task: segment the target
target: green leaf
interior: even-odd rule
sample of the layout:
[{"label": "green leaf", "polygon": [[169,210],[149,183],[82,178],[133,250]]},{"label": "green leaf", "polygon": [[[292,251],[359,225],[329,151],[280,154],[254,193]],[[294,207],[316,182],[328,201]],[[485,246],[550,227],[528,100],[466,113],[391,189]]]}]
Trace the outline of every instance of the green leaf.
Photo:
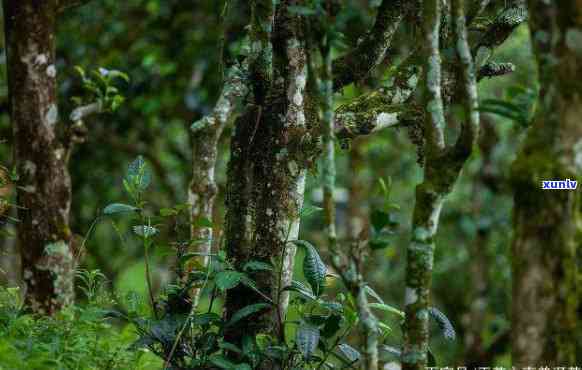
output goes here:
[{"label": "green leaf", "polygon": [[244,265],[243,270],[246,271],[272,271],[273,267],[269,264],[264,262],[258,261],[249,261]]},{"label": "green leaf", "polygon": [[234,370],[252,370],[252,368],[246,363],[242,363],[235,366]]},{"label": "green leaf", "polygon": [[388,229],[385,229],[379,232],[376,229],[372,228],[369,243],[368,243],[371,249],[376,250],[387,248],[390,244],[392,239],[391,239],[394,232]]},{"label": "green leaf", "polygon": [[231,370],[236,368],[237,365],[231,362],[225,357],[221,355],[214,355],[210,357],[210,362],[216,366],[222,369],[227,369]]},{"label": "green leaf", "polygon": [[231,343],[225,342],[223,342],[219,344],[219,347],[222,349],[240,354],[242,353],[241,349],[235,345]]},{"label": "green leaf", "polygon": [[139,225],[133,227],[133,231],[135,234],[144,238],[149,238],[159,233],[158,229],[154,227],[145,225]]},{"label": "green leaf", "polygon": [[293,280],[290,285],[284,288],[283,291],[293,291],[298,293],[308,300],[316,300],[317,298],[313,294],[309,288],[300,282],[295,280]]},{"label": "green leaf", "polygon": [[428,358],[427,365],[429,367],[435,367],[437,366],[437,362],[436,358],[433,353],[429,347],[427,354]]},{"label": "green leaf", "polygon": [[199,217],[194,220],[193,219],[192,225],[196,227],[208,228],[212,228],[213,227],[213,223],[207,218],[203,217]]},{"label": "green leaf", "polygon": [[332,337],[340,330],[342,321],[343,320],[343,316],[339,314],[331,314],[326,320],[322,329],[321,334],[326,338],[330,338]]},{"label": "green leaf", "polygon": [[306,241],[302,240],[297,240],[293,242],[299,246],[305,248],[305,257],[303,263],[303,271],[306,279],[311,286],[315,296],[319,296],[324,290],[325,279],[327,272],[327,268],[313,245]]},{"label": "green leaf", "polygon": [[251,305],[247,306],[241,309],[235,313],[233,315],[229,321],[225,326],[231,326],[253,314],[263,310],[271,306],[266,303],[258,303]]},{"label": "green leaf", "polygon": [[217,274],[215,278],[215,282],[218,288],[223,291],[236,287],[240,282],[243,275],[242,273],[235,271],[222,271]]},{"label": "green leaf", "polygon": [[443,312],[438,309],[434,307],[429,307],[428,311],[430,316],[436,321],[445,339],[453,341],[456,339],[456,332],[451,322],[448,318]]},{"label": "green leaf", "polygon": [[305,205],[302,209],[300,213],[300,217],[308,217],[313,214],[317,212],[323,211],[323,208],[311,205]]},{"label": "green leaf", "polygon": [[386,312],[394,314],[403,318],[404,318],[404,312],[403,312],[396,308],[392,306],[386,304],[378,303],[370,303],[368,307],[378,309]]},{"label": "green leaf", "polygon": [[128,75],[126,73],[116,70],[109,70],[108,72],[108,76],[110,79],[119,78],[129,83],[130,79]]},{"label": "green leaf", "polygon": [[292,6],[288,6],[288,10],[290,13],[305,16],[311,16],[317,14],[317,10],[308,7],[295,5],[290,5]]},{"label": "green leaf", "polygon": [[160,216],[165,217],[177,215],[178,213],[179,212],[172,208],[163,208],[159,210]]},{"label": "green leaf", "polygon": [[125,204],[119,203],[112,203],[105,207],[103,211],[104,215],[110,215],[122,213],[126,213],[135,212],[139,210],[139,209],[133,206]]},{"label": "green leaf", "polygon": [[139,155],[128,167],[126,178],[127,182],[137,191],[143,191],[148,187],[151,182],[151,173],[148,168],[143,156]]},{"label": "green leaf", "polygon": [[207,313],[205,313],[197,315],[194,315],[191,320],[193,325],[197,326],[201,326],[208,325],[212,323],[217,323],[222,321],[222,319],[218,314],[211,312]]},{"label": "green leaf", "polygon": [[390,218],[390,217],[389,213],[379,210],[374,210],[371,214],[371,223],[374,228],[377,232],[380,232],[384,227],[388,225]]},{"label": "green leaf", "polygon": [[241,282],[242,284],[258,293],[260,295],[264,295],[257,286],[256,282],[252,279],[246,275],[242,274],[244,275],[241,278]]},{"label": "green leaf", "polygon": [[361,354],[355,349],[349,345],[345,343],[342,343],[338,345],[339,352],[340,351],[350,363],[353,363],[357,361],[361,358]]},{"label": "green leaf", "polygon": [[302,324],[297,330],[296,337],[296,343],[299,350],[305,359],[309,360],[315,352],[320,338],[320,332],[318,328],[314,326],[306,324]]}]

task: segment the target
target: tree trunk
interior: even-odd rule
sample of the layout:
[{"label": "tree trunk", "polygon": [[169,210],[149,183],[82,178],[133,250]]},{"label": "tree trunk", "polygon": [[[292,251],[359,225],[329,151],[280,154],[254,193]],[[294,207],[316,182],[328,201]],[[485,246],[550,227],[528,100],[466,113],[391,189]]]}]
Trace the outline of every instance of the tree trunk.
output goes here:
[{"label": "tree trunk", "polygon": [[[240,270],[247,261],[255,260],[270,263],[277,260],[282,269],[274,273],[268,272],[258,272],[252,275],[261,294],[246,286],[242,285],[228,291],[225,306],[225,314],[228,319],[243,307],[268,300],[275,304],[249,320],[242,321],[226,330],[225,338],[229,343],[239,344],[243,336],[253,336],[261,332],[282,335],[282,324],[287,299],[285,294],[279,294],[280,288],[288,284],[291,277],[293,257],[296,250],[285,241],[297,238],[299,226],[299,213],[302,206],[306,169],[308,162],[305,153],[309,151],[310,140],[305,140],[306,132],[305,89],[307,78],[306,55],[299,33],[300,27],[299,19],[286,11],[289,1],[280,5],[274,28],[265,26],[260,29],[274,29],[274,35],[277,39],[273,52],[273,77],[269,77],[269,59],[262,52],[252,68],[255,103],[247,108],[247,112],[237,119],[235,133],[231,142],[231,157],[228,168],[227,181],[226,246],[228,256]],[[263,44],[263,51],[268,53],[270,46]],[[253,21],[258,22],[258,14]],[[258,7],[257,11],[265,10]]]},{"label": "tree trunk", "polygon": [[56,0],[4,0],[4,9],[10,105],[15,147],[15,157],[19,179],[17,183],[18,225],[18,241],[22,256],[23,279],[26,291],[26,302],[35,312],[51,314],[73,301],[73,287],[74,265],[70,245],[69,213],[71,196],[71,186],[69,174],[66,167],[66,150],[59,140],[59,133],[57,129],[58,116],[55,59],[55,23],[58,5]]},{"label": "tree trunk", "polygon": [[582,114],[582,84],[579,78],[572,78],[582,74],[582,57],[579,38],[582,27],[582,13],[579,1],[548,2],[530,1],[530,27],[534,50],[537,56],[541,87],[538,110],[523,147],[512,167],[512,184],[515,190],[513,257],[512,355],[514,366],[562,366],[575,365],[577,308],[580,293],[576,280],[577,271],[576,256],[576,226],[580,219],[580,190],[542,190],[542,180],[563,180],[582,181],[582,126],[579,119]]},{"label": "tree trunk", "polygon": [[405,288],[405,322],[403,326],[404,347],[402,353],[402,367],[406,370],[421,370],[427,366],[429,341],[429,318],[430,294],[436,234],[438,227],[440,215],[446,196],[450,193],[477,139],[479,120],[475,72],[467,38],[463,0],[452,0],[452,10],[460,79],[453,81],[463,93],[464,117],[459,137],[454,145],[447,147],[445,140],[445,108],[443,100],[443,87],[441,77],[441,59],[439,42],[441,22],[441,0],[426,0],[423,4],[424,30],[425,43],[424,48],[425,65],[424,69],[425,139],[425,147],[426,157],[423,182],[416,187],[416,194],[412,225],[412,237],[407,249]]},{"label": "tree trunk", "polygon": [[[191,207],[191,235],[193,251],[201,253],[200,257],[191,260],[189,268],[196,267],[203,270],[208,264],[212,243],[213,229],[204,223],[208,221],[213,222],[213,210],[216,196],[218,191],[215,179],[215,171],[218,155],[218,147],[220,138],[224,128],[236,111],[243,97],[247,95],[249,89],[245,84],[248,78],[246,69],[247,65],[245,63],[240,69],[238,65],[233,66],[228,70],[223,89],[212,114],[193,124],[192,129],[192,178],[189,191],[189,203]],[[191,294],[194,307],[198,304],[200,289],[196,287]],[[196,263],[200,266],[192,266]]]}]

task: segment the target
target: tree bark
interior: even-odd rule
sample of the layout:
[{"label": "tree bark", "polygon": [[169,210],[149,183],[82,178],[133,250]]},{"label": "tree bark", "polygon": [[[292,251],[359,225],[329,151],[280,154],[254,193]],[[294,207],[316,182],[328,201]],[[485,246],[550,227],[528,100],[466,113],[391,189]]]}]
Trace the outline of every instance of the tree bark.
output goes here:
[{"label": "tree bark", "polygon": [[[227,172],[226,227],[225,231],[227,254],[239,270],[248,261],[254,260],[270,263],[277,260],[282,269],[274,274],[269,272],[257,272],[252,276],[261,295],[244,284],[228,291],[225,306],[225,314],[228,319],[243,307],[268,299],[275,304],[249,319],[232,326],[225,334],[225,339],[231,343],[239,344],[244,336],[253,336],[262,332],[281,336],[287,298],[287,294],[279,294],[279,290],[290,282],[295,248],[285,241],[296,239],[299,228],[299,215],[302,205],[306,170],[310,159],[308,155],[316,144],[308,138],[306,126],[310,116],[305,108],[307,99],[306,92],[307,68],[299,18],[286,10],[295,1],[286,1],[279,5],[275,25],[270,25],[272,18],[267,10],[271,0],[257,1],[255,5],[253,21],[269,23],[256,29],[275,31],[272,36],[259,33],[254,36],[261,40],[256,46],[261,48],[253,53],[257,56],[251,67],[251,74],[254,102],[236,122],[235,133],[231,142],[231,157]],[[271,48],[271,37],[278,39]],[[271,49],[274,58],[268,56]]]},{"label": "tree bark", "polygon": [[571,180],[580,182],[582,170],[582,127],[578,119],[582,114],[582,84],[577,77],[582,73],[582,59],[579,38],[582,28],[582,13],[579,1],[548,2],[529,1],[530,27],[534,51],[537,57],[541,88],[538,109],[524,145],[512,167],[512,184],[514,188],[514,237],[512,245],[513,261],[512,353],[514,366],[567,366],[576,364],[577,308],[580,292],[577,281],[576,251],[577,247],[576,228],[580,220],[580,190],[542,190],[542,180]]},{"label": "tree bark", "polygon": [[74,262],[70,247],[71,233],[69,226],[69,213],[71,198],[71,183],[66,164],[66,148],[61,144],[57,124],[59,119],[57,102],[55,56],[55,24],[58,4],[56,0],[5,0],[4,5],[5,27],[7,54],[8,80],[12,126],[14,135],[15,157],[19,179],[17,183],[18,225],[18,242],[22,257],[23,278],[26,291],[26,303],[37,313],[52,314],[73,301]]},{"label": "tree bark", "polygon": [[[215,169],[217,161],[219,140],[224,128],[235,113],[242,99],[247,95],[249,90],[246,84],[248,80],[246,64],[242,66],[235,65],[228,69],[223,89],[212,114],[193,124],[192,129],[192,178],[189,191],[189,203],[191,207],[191,235],[193,251],[200,253],[201,257],[190,260],[191,265],[198,263],[200,268],[205,268],[208,264],[212,243],[213,229],[200,220],[213,221],[213,210],[216,196],[218,191],[215,179]],[[193,307],[197,306],[200,292],[200,288],[195,288],[192,293]]]},{"label": "tree bark", "polygon": [[429,339],[429,308],[436,233],[442,208],[445,198],[451,191],[466,160],[469,156],[477,138],[479,117],[477,110],[477,96],[475,71],[467,39],[467,32],[465,27],[464,0],[452,0],[453,18],[460,76],[458,85],[462,87],[464,98],[465,115],[460,134],[454,146],[447,147],[444,134],[445,120],[445,112],[441,74],[440,36],[441,8],[441,0],[428,0],[423,3],[424,33],[424,47],[423,54],[425,58],[424,76],[425,122],[424,128],[426,157],[423,182],[416,187],[416,198],[412,223],[412,239],[407,249],[405,288],[405,322],[403,326],[404,347],[402,353],[402,364],[404,370],[421,370],[427,367]]}]

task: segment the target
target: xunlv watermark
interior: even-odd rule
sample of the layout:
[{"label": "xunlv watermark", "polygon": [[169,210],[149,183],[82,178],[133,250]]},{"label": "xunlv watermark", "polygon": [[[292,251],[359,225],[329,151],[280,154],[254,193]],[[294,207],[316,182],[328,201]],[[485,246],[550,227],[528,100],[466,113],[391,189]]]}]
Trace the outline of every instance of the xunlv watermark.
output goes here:
[{"label": "xunlv watermark", "polygon": [[552,180],[542,181],[542,186],[541,188],[545,190],[575,190],[577,189],[578,181],[567,179],[565,180]]}]

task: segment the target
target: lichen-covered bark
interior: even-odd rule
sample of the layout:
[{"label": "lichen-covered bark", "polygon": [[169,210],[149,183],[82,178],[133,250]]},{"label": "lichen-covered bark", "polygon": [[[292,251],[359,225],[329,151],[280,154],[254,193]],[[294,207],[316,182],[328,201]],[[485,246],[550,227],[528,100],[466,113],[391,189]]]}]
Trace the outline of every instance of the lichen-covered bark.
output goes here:
[{"label": "lichen-covered bark", "polygon": [[537,57],[541,88],[538,110],[523,147],[512,167],[512,183],[515,191],[513,256],[512,361],[515,366],[572,366],[576,364],[576,352],[577,312],[580,290],[576,278],[577,272],[576,251],[579,246],[576,236],[576,226],[580,219],[580,190],[541,190],[541,180],[568,179],[580,183],[582,170],[582,126],[579,119],[582,113],[582,85],[576,77],[582,73],[582,57],[580,39],[582,32],[582,13],[579,1],[548,2],[529,1],[530,27],[533,47]]},{"label": "lichen-covered bark", "polygon": [[324,72],[322,76],[323,95],[322,114],[323,118],[321,123],[322,127],[323,151],[321,165],[321,173],[323,193],[323,201],[325,216],[325,220],[328,242],[334,248],[337,241],[336,228],[336,212],[335,207],[334,192],[336,177],[335,150],[335,137],[333,97],[333,66],[331,52],[331,46],[328,39],[322,47],[323,51],[324,67]]},{"label": "lichen-covered bark", "polygon": [[418,370],[426,368],[429,339],[429,306],[436,233],[443,204],[455,183],[476,139],[478,121],[475,73],[466,34],[464,8],[463,0],[452,0],[454,28],[460,72],[464,94],[465,117],[461,127],[461,133],[455,145],[446,147],[444,131],[445,123],[445,109],[443,101],[440,52],[439,48],[441,12],[441,0],[428,0],[423,3],[425,72],[424,81],[425,126],[424,124],[426,158],[424,170],[424,180],[416,189],[416,197],[412,225],[412,239],[407,249],[405,288],[405,322],[403,327],[404,345],[402,353],[403,370]]},{"label": "lichen-covered bark", "polygon": [[524,0],[513,0],[508,2],[508,6],[499,14],[480,38],[478,42],[473,49],[473,53],[475,57],[475,62],[478,69],[485,65],[493,53],[494,48],[502,44],[511,34],[517,27],[527,20],[528,16],[527,8]]},{"label": "lichen-covered bark", "polygon": [[350,83],[359,81],[368,76],[373,69],[384,60],[388,51],[393,37],[405,13],[406,4],[411,2],[399,0],[383,0],[378,10],[377,16],[373,27],[368,34],[357,47],[345,56],[336,60],[333,64],[334,80],[334,89],[337,90]]},{"label": "lichen-covered bark", "polygon": [[[296,3],[288,0],[279,5],[274,36],[277,40],[273,49],[273,79],[253,82],[254,102],[236,122],[236,130],[231,142],[231,157],[228,167],[226,228],[226,247],[229,258],[240,268],[248,261],[255,260],[269,263],[273,260],[279,261],[283,274],[280,282],[278,273],[258,272],[252,275],[262,295],[242,285],[228,291],[225,306],[225,314],[228,319],[240,309],[248,305],[266,301],[265,296],[274,303],[279,303],[228,329],[225,335],[227,341],[239,344],[243,336],[265,332],[282,336],[283,309],[277,310],[275,306],[286,307],[286,294],[279,294],[278,288],[287,285],[291,276],[294,251],[285,241],[297,237],[299,227],[298,220],[302,204],[306,169],[309,163],[309,154],[315,143],[310,137],[306,129],[308,118],[306,89],[307,75],[306,57],[302,39],[299,18],[287,11],[287,6]],[[256,72],[255,76],[267,76],[266,72]]]},{"label": "lichen-covered bark", "polygon": [[[191,259],[189,269],[197,263],[199,268],[207,266],[212,244],[212,229],[199,220],[208,220],[212,222],[214,203],[217,193],[217,186],[215,180],[215,170],[218,153],[218,142],[225,126],[232,117],[241,101],[249,93],[247,70],[247,66],[245,62],[242,66],[234,65],[228,69],[221,94],[211,115],[207,116],[196,122],[192,126],[192,178],[189,191],[189,203],[191,207],[191,233],[192,245],[190,249],[201,254],[200,258]],[[201,289],[195,288],[192,292],[193,306],[197,305]]]},{"label": "lichen-covered bark", "polygon": [[18,216],[18,241],[22,258],[23,277],[26,293],[26,302],[35,312],[51,314],[73,301],[74,262],[70,247],[71,233],[69,227],[69,214],[71,194],[71,185],[66,163],[65,147],[61,143],[57,126],[59,119],[56,91],[56,77],[54,72],[55,54],[55,19],[57,11],[57,0],[5,0],[4,7],[10,110],[14,136],[16,165],[19,177],[17,190]]}]

